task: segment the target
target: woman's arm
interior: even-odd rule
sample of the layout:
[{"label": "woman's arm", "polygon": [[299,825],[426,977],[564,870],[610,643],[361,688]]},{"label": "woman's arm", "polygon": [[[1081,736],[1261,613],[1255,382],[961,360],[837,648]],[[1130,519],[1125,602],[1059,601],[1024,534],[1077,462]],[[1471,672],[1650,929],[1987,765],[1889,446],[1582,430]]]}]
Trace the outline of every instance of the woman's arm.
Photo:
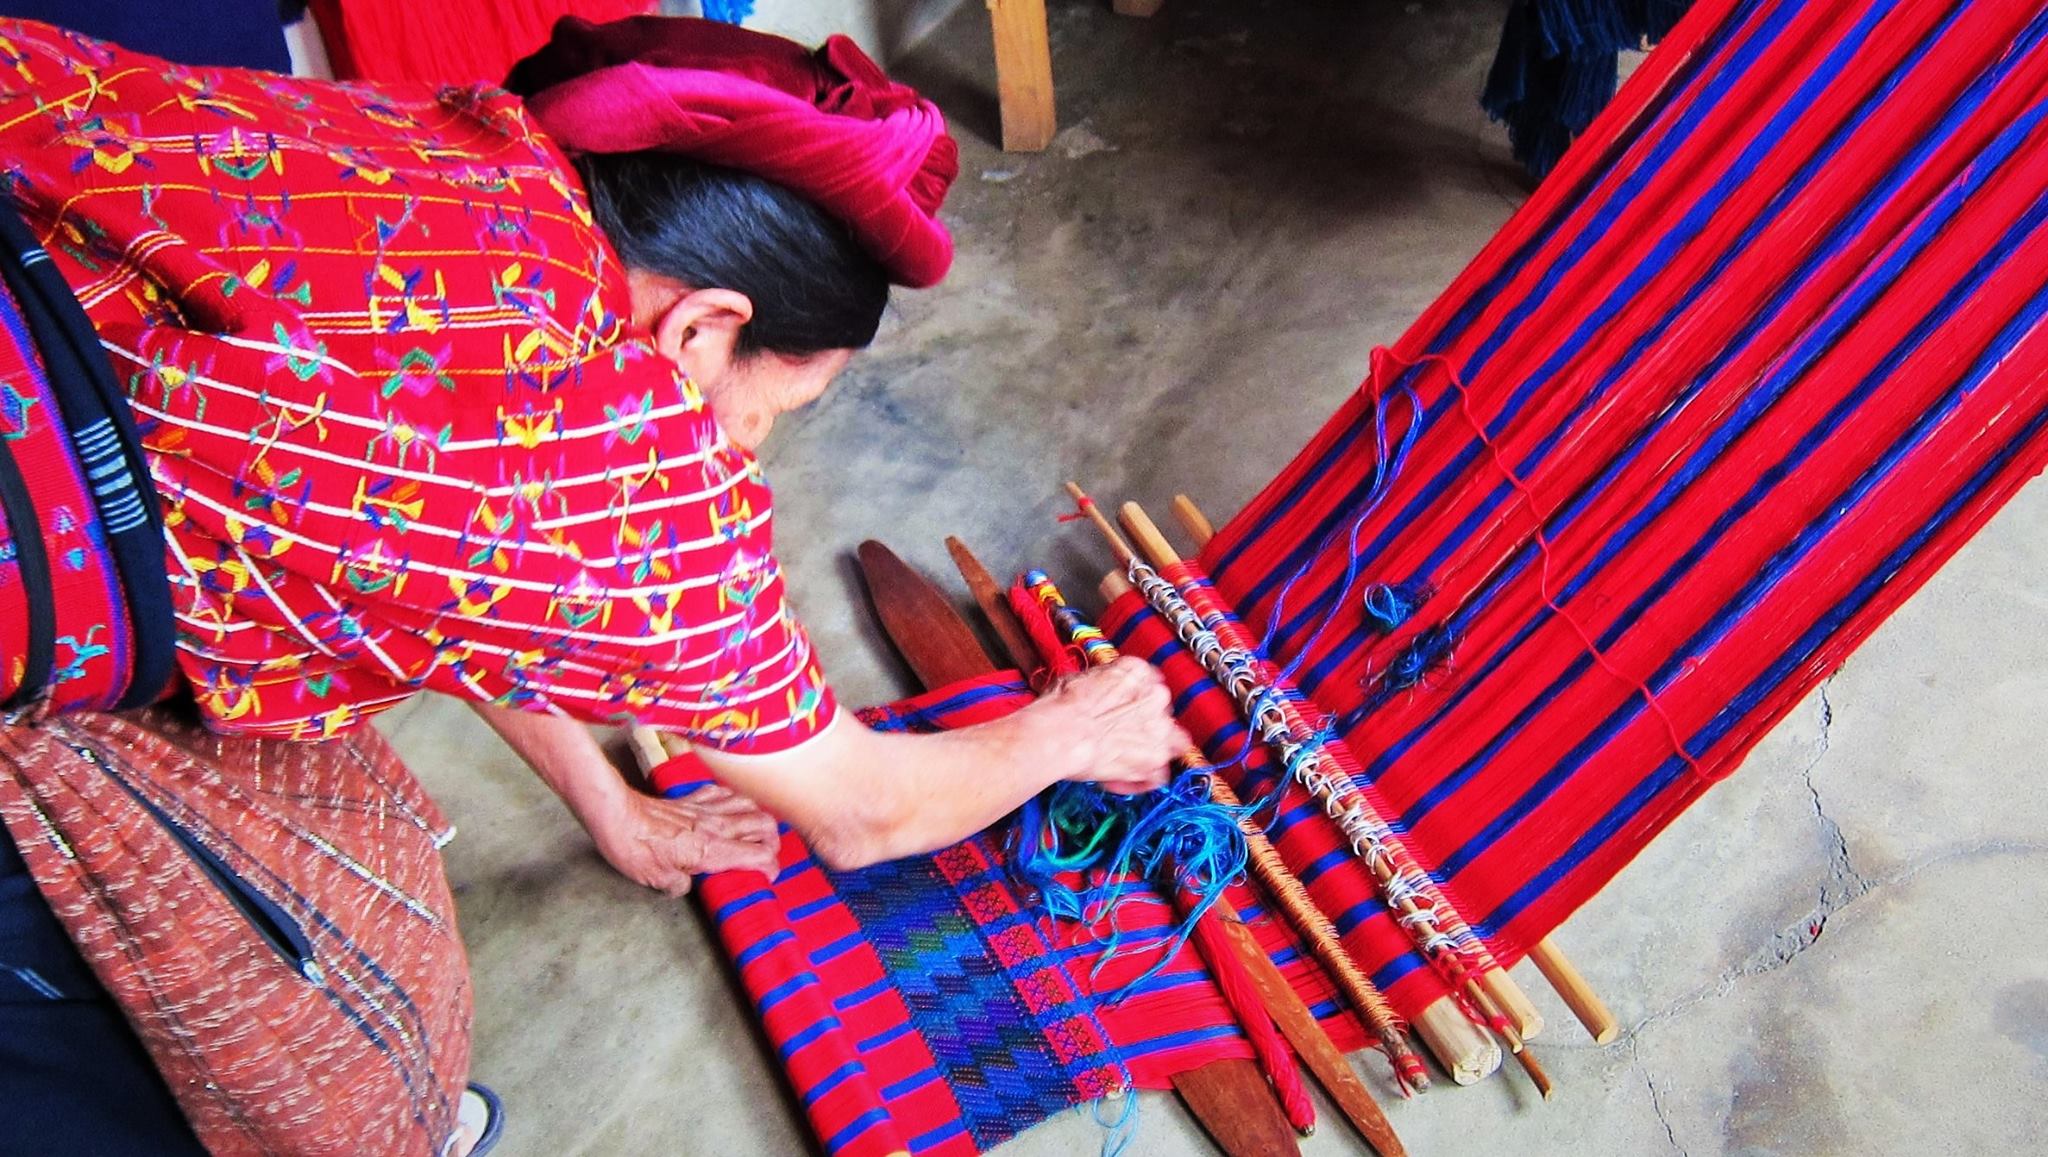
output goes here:
[{"label": "woman's arm", "polygon": [[1115,792],[1134,793],[1162,785],[1170,759],[1189,747],[1189,739],[1169,713],[1169,693],[1160,674],[1138,659],[1087,672],[1013,715],[978,726],[931,735],[881,734],[844,720],[797,748],[770,756],[735,756],[700,747],[698,754],[725,785],[703,788],[682,800],[659,800],[635,790],[605,757],[587,727],[571,719],[478,704],[475,710],[522,756],[589,830],[601,854],[630,879],[674,896],[687,892],[695,873],[741,868],[775,874],[776,825],[764,806],[796,827],[822,862],[836,869],[849,869],[947,846],[991,824],[1049,785],[1064,779],[1090,779]]},{"label": "woman's arm", "polygon": [[1191,745],[1169,711],[1170,694],[1160,673],[1142,660],[1128,658],[1084,674],[1010,716],[977,726],[930,735],[882,734],[843,720],[799,748],[769,756],[733,756],[702,748],[697,753],[719,778],[796,826],[820,860],[834,869],[850,869],[946,846],[985,828],[1046,787],[1063,779],[1087,779],[1124,794],[1149,790],[1165,783],[1170,760]]},{"label": "woman's arm", "polygon": [[473,703],[473,707],[565,802],[591,835],[603,857],[629,879],[674,896],[688,892],[695,873],[747,868],[773,876],[777,868],[778,835],[775,820],[746,798],[720,786],[704,787],[683,800],[661,800],[635,790],[609,761],[586,726],[572,719]]}]

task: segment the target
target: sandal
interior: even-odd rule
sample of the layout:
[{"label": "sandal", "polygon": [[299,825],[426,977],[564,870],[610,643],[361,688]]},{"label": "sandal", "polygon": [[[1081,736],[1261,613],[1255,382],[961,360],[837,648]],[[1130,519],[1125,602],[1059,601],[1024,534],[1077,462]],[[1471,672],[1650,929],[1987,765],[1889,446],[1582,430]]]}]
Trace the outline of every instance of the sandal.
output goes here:
[{"label": "sandal", "polygon": [[[468,1084],[458,1103],[457,1133],[449,1142],[450,1157],[485,1157],[498,1142],[503,1132],[505,1113],[503,1103],[497,1094],[484,1085],[472,1082]],[[464,1136],[473,1136],[476,1140],[466,1152],[455,1152],[454,1145]]]}]

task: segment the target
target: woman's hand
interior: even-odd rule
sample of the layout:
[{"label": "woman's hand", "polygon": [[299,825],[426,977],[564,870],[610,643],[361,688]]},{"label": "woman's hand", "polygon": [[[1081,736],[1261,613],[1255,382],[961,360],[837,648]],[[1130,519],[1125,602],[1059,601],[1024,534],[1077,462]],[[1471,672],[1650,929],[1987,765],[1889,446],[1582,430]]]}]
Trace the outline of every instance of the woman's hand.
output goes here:
[{"label": "woman's hand", "polygon": [[736,869],[759,871],[772,879],[778,869],[779,837],[775,820],[750,800],[721,786],[709,785],[682,799],[668,800],[633,793],[622,798],[623,807],[588,826],[602,856],[624,876],[676,898],[689,892],[695,874]]},{"label": "woman's hand", "polygon": [[775,874],[779,839],[775,820],[748,797],[718,784],[707,786],[683,799],[665,800],[648,796],[632,788],[606,758],[587,727],[570,719],[474,703],[475,709],[564,801],[590,834],[603,857],[621,873],[643,885],[677,897],[689,891],[693,874],[739,868]]},{"label": "woman's hand", "polygon": [[1141,659],[1126,656],[1104,667],[1091,669],[1067,681],[1019,715],[1038,714],[1031,724],[1046,728],[1069,769],[1060,778],[1094,782],[1106,790],[1123,794],[1136,794],[1163,786],[1170,776],[1170,762],[1193,747],[1193,742],[1170,713],[1171,692],[1159,670]]}]

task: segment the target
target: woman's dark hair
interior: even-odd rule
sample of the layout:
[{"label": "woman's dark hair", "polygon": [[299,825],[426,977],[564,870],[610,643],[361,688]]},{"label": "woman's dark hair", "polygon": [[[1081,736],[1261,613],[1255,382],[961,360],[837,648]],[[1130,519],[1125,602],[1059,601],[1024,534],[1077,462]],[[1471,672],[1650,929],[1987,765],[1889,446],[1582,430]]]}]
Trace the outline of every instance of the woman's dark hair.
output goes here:
[{"label": "woman's dark hair", "polygon": [[588,154],[577,159],[597,224],[626,264],[673,278],[694,289],[723,288],[747,295],[754,305],[754,317],[740,332],[738,352],[745,356],[762,350],[799,358],[827,350],[864,348],[872,342],[888,299],[889,281],[885,269],[862,249],[846,227],[805,198],[771,181],[664,153]]}]

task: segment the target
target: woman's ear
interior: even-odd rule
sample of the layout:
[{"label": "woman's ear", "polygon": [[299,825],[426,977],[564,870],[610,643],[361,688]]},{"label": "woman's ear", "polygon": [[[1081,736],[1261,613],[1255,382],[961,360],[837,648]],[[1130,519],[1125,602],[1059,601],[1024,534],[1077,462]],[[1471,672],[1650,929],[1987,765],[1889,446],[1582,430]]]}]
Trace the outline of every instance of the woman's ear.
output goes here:
[{"label": "woman's ear", "polygon": [[751,321],[755,307],[748,296],[729,289],[684,290],[655,318],[650,330],[657,351],[678,365],[693,380],[703,387],[722,380],[730,373],[737,360],[741,330]]}]

